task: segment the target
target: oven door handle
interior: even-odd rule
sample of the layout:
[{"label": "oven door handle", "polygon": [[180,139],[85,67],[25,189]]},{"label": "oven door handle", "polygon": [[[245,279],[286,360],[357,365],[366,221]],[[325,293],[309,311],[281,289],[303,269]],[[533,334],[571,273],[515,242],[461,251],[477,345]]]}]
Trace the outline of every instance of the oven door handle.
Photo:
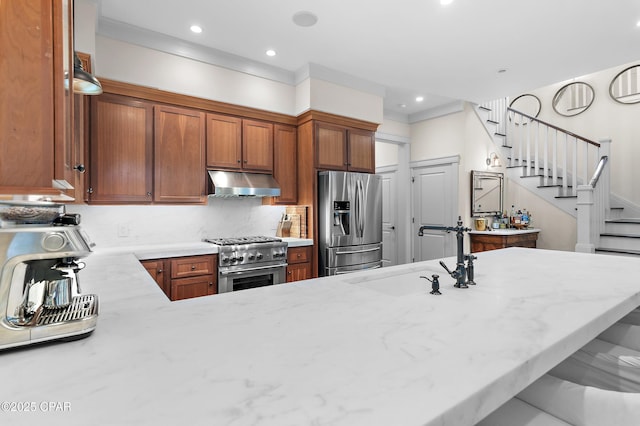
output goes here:
[{"label": "oven door handle", "polygon": [[282,264],[274,265],[258,267],[242,269],[243,270],[223,271],[219,271],[220,275],[225,275],[238,274],[253,271],[263,270],[274,269],[278,269],[283,267],[287,267],[288,266],[287,262]]}]

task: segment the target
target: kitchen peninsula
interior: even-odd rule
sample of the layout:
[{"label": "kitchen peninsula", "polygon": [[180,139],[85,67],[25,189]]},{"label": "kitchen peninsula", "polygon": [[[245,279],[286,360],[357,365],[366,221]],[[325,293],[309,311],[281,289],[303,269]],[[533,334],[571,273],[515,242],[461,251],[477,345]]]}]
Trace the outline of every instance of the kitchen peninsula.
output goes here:
[{"label": "kitchen peninsula", "polygon": [[[453,289],[453,280],[444,273],[437,260],[173,302],[169,302],[133,254],[93,253],[81,277],[83,290],[100,295],[101,311],[96,331],[87,339],[3,353],[0,369],[4,382],[13,384],[0,390],[1,401],[38,404],[35,412],[2,412],[2,423],[17,425],[46,421],[49,425],[103,424],[312,425],[473,425],[640,304],[640,283],[630,271],[639,269],[640,261],[632,258],[516,248],[477,253],[476,285],[466,289]],[[440,274],[442,296],[429,295],[430,283],[419,277]],[[41,402],[65,403],[59,411],[41,409]]]}]

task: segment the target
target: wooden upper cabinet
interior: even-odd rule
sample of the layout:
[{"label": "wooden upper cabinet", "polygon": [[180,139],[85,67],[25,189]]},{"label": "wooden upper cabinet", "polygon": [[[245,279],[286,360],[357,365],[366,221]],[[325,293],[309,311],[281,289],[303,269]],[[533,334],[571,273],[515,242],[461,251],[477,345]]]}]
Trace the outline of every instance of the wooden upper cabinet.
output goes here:
[{"label": "wooden upper cabinet", "polygon": [[90,181],[89,201],[96,203],[148,203],[152,201],[153,165],[153,107],[150,103],[123,96],[110,94],[103,94],[98,96],[92,96],[91,113]]},{"label": "wooden upper cabinet", "polygon": [[349,160],[348,169],[352,171],[371,173],[375,173],[375,140],[374,133],[370,131],[355,129],[350,129],[348,132],[348,148],[349,152],[348,156]]},{"label": "wooden upper cabinet", "polygon": [[273,175],[280,186],[281,191],[281,195],[273,200],[273,204],[293,204],[297,203],[297,128],[290,126],[276,124],[274,127],[274,160]]},{"label": "wooden upper cabinet", "polygon": [[316,167],[320,169],[352,171],[371,173],[375,173],[375,142],[374,133],[370,131],[358,129],[354,129],[326,123],[318,122],[315,124],[316,144]]},{"label": "wooden upper cabinet", "polygon": [[206,199],[205,160],[205,113],[195,110],[165,106],[155,106],[154,115],[154,186],[153,199],[157,202],[184,203],[204,203]]},{"label": "wooden upper cabinet", "polygon": [[347,128],[326,123],[317,122],[315,125],[316,141],[316,167],[320,169],[339,170],[347,170],[348,165],[347,136]]},{"label": "wooden upper cabinet", "polygon": [[273,124],[266,122],[242,119],[242,123],[243,127],[242,144],[243,169],[247,171],[267,172],[271,173],[273,170]]},{"label": "wooden upper cabinet", "polygon": [[242,120],[241,118],[218,114],[208,113],[206,116],[206,164],[208,168],[234,169],[238,170],[242,168]]},{"label": "wooden upper cabinet", "polygon": [[[66,141],[57,139],[66,136],[72,119],[70,106],[72,101],[64,86],[64,71],[69,69],[70,58],[68,54],[71,39],[70,2],[33,1],[0,1],[0,99],[0,193],[59,193],[51,187],[56,174],[55,149]],[[68,49],[65,57],[63,49]]]},{"label": "wooden upper cabinet", "polygon": [[207,113],[207,135],[206,139],[207,153],[207,159],[206,164],[207,168],[226,170],[241,170],[250,172],[269,173],[273,172],[273,123],[245,119],[219,114]]}]

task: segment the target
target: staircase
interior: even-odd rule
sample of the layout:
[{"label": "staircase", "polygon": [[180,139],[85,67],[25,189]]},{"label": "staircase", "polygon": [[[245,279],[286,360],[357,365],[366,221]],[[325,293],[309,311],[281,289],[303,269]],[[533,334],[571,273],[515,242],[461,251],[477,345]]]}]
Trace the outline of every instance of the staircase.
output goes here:
[{"label": "staircase", "polygon": [[610,154],[610,140],[593,141],[508,107],[508,99],[504,98],[479,105],[474,108],[494,144],[500,159],[506,163],[506,176],[577,219],[578,241],[575,250],[611,254],[640,255],[640,220],[620,219],[620,209],[610,209],[609,174],[607,160]]},{"label": "staircase", "polygon": [[600,234],[600,244],[595,250],[596,253],[624,255],[631,255],[640,256],[640,219],[614,219],[605,221],[605,225],[604,232]]}]

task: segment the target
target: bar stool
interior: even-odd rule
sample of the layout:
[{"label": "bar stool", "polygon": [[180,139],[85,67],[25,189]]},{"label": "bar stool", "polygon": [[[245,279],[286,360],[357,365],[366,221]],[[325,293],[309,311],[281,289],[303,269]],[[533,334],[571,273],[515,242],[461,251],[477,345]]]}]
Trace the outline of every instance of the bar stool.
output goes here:
[{"label": "bar stool", "polygon": [[516,398],[512,398],[481,421],[475,426],[570,426],[570,424],[523,401]]},{"label": "bar stool", "polygon": [[558,378],[570,381],[580,385],[596,387],[605,390],[621,392],[640,392],[640,352],[635,350],[598,339],[594,339],[555,367],[550,370],[549,374]]},{"label": "bar stool", "polygon": [[610,391],[581,385],[546,374],[515,397],[547,413],[575,426],[599,426],[604,425],[627,426],[637,426],[640,422],[640,394]]}]

